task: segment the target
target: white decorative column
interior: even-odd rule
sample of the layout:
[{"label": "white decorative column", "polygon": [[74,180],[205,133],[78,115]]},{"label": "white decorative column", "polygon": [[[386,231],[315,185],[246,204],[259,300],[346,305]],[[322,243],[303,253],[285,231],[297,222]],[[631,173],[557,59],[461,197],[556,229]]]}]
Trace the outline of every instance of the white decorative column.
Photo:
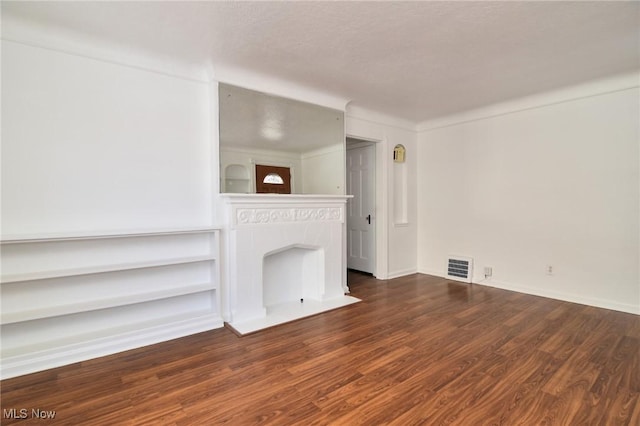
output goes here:
[{"label": "white decorative column", "polygon": [[[344,295],[349,292],[346,282],[346,237],[345,212],[348,196],[251,194],[220,194],[218,206],[223,228],[223,314],[226,322],[241,333],[252,331],[356,302],[358,299]],[[279,299],[277,306],[265,306],[265,265],[270,256],[277,254],[277,266],[271,269],[271,275],[275,273],[276,289],[270,289],[271,294],[278,291],[278,282],[282,287],[283,294],[269,299]],[[301,271],[294,280],[290,271]]]}]

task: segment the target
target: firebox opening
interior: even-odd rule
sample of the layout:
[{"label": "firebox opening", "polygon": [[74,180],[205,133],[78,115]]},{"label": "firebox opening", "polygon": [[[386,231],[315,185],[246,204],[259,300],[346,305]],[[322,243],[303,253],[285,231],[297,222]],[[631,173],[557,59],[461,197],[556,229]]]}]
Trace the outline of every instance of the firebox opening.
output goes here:
[{"label": "firebox opening", "polygon": [[321,248],[302,246],[291,246],[264,255],[263,263],[263,305],[269,313],[269,308],[280,304],[303,300],[321,300],[324,289],[325,278],[324,273],[324,252]]}]

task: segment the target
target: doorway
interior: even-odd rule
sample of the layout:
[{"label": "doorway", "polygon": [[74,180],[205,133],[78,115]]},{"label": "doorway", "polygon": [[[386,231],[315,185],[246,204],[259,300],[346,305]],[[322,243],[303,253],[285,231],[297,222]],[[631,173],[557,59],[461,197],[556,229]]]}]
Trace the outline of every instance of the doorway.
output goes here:
[{"label": "doorway", "polygon": [[347,194],[354,196],[348,200],[347,209],[347,268],[371,274],[375,272],[376,243],[375,232],[375,143],[356,139],[347,138],[346,160]]},{"label": "doorway", "polygon": [[255,169],[255,177],[256,193],[266,193],[291,194],[291,170],[287,167],[282,167],[256,164]]}]

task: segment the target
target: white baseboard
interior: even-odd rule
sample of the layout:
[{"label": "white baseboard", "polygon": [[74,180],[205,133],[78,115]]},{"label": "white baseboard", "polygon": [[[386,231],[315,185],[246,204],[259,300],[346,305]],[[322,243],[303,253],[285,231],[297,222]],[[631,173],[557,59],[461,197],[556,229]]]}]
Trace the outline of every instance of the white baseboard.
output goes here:
[{"label": "white baseboard", "polygon": [[418,268],[417,271],[417,273],[435,276],[444,278],[445,276],[443,271],[438,271],[420,268]]},{"label": "white baseboard", "polygon": [[223,322],[219,315],[213,314],[208,314],[192,318],[182,319],[167,323],[153,325],[100,338],[84,341],[2,359],[0,378],[2,380],[14,377],[74,363],[117,353],[158,343],[201,332],[223,327]]},{"label": "white baseboard", "polygon": [[[574,303],[639,315],[640,315],[640,305],[637,305],[589,297],[570,293],[558,292],[535,288],[489,279],[485,279],[482,277],[474,277],[473,284],[487,286],[537,296]],[[419,269],[418,272],[421,273],[445,278],[444,271],[438,271]]]},{"label": "white baseboard", "polygon": [[483,280],[479,278],[476,284],[486,286],[488,286],[538,296],[601,308],[639,315],[640,315],[640,306],[631,304],[621,303],[614,301],[595,298],[574,294],[539,289],[492,280]]},{"label": "white baseboard", "polygon": [[417,273],[417,271],[414,267],[410,269],[401,270],[397,271],[389,272],[387,276],[387,279],[392,279],[410,275]]}]

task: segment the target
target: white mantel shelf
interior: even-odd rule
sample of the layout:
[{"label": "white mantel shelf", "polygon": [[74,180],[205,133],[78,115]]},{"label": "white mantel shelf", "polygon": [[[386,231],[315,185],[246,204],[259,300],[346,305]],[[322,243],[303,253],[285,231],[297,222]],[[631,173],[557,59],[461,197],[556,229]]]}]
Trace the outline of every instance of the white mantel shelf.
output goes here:
[{"label": "white mantel shelf", "polygon": [[353,198],[353,195],[329,195],[307,194],[249,194],[227,193],[223,193],[219,195],[223,201],[230,203],[255,204],[312,204],[337,203],[346,203],[348,199]]},{"label": "white mantel shelf", "polygon": [[231,229],[235,229],[239,226],[257,226],[291,224],[303,222],[323,222],[327,221],[345,223],[345,206],[348,199],[353,196],[337,195],[268,194],[221,194],[222,204],[230,209],[225,218]]}]

